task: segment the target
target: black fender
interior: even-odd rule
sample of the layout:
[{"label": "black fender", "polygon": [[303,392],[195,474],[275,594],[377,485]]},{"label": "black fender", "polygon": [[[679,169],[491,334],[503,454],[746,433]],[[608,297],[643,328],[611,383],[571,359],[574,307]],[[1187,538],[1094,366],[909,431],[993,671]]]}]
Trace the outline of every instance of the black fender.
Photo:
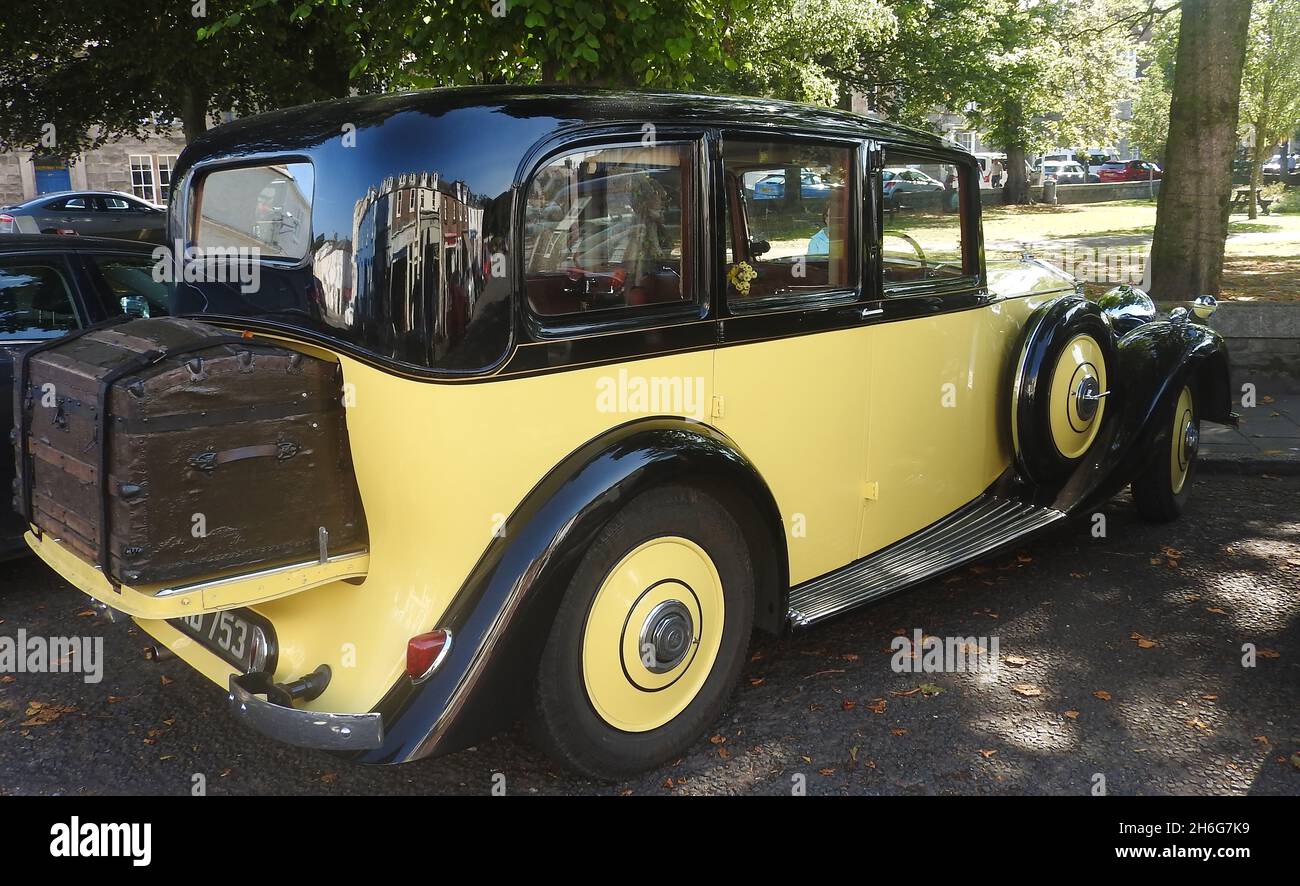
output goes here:
[{"label": "black fender", "polygon": [[[1075,335],[1088,335],[1100,347],[1105,374],[1113,387],[1118,366],[1114,334],[1109,321],[1096,304],[1080,296],[1070,294],[1039,307],[1028,322],[1021,340],[1013,383],[1010,420],[1014,454],[1019,472],[1025,478],[1040,485],[1068,474],[1079,461],[1087,458],[1088,452],[1073,458],[1062,455],[1057,449],[1050,426],[1052,410],[1063,404],[1052,402],[1050,389],[1057,360]],[[1099,419],[1099,431],[1109,420],[1109,404],[1105,404]]]},{"label": "black fender", "polygon": [[1201,419],[1228,424],[1236,424],[1229,387],[1228,350],[1222,337],[1216,331],[1188,319],[1150,321],[1134,329],[1116,341],[1116,372],[1110,381],[1112,410],[1087,459],[1063,483],[1022,492],[1035,501],[1068,512],[1084,511],[1104,504],[1152,463],[1154,437],[1160,432],[1162,411],[1187,383],[1194,387]]},{"label": "black fender", "polygon": [[756,469],[725,434],[707,425],[676,418],[646,418],[616,427],[570,454],[533,488],[496,534],[437,625],[452,634],[451,649],[441,667],[419,686],[404,674],[374,710],[384,716],[385,736],[381,748],[349,755],[360,762],[395,763],[459,749],[511,723],[531,698],[537,663],[561,600],[585,552],[608,520],[640,492],[666,483],[685,482],[702,487],[723,499],[749,537],[757,575],[762,575],[755,608],[755,623],[774,632],[784,628],[788,582],[788,561],[784,528],[773,496]]}]

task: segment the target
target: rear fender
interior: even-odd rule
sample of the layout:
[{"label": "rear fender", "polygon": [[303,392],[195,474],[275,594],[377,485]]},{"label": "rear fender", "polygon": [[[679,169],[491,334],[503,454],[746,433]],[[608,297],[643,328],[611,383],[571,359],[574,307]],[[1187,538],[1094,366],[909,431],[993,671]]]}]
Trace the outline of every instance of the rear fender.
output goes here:
[{"label": "rear fender", "polygon": [[393,763],[456,750],[513,721],[531,696],[538,661],[559,604],[587,550],[610,518],[640,492],[668,483],[689,483],[717,495],[738,519],[749,538],[760,585],[755,610],[756,624],[775,631],[784,626],[788,581],[785,537],[776,503],[756,469],[724,434],[707,425],[673,418],[653,418],[627,423],[584,445],[551,471],[512,513],[453,600],[438,626],[452,634],[451,650],[442,666],[420,686],[404,675],[377,707],[385,722],[385,742],[378,750],[357,753],[362,762]]}]

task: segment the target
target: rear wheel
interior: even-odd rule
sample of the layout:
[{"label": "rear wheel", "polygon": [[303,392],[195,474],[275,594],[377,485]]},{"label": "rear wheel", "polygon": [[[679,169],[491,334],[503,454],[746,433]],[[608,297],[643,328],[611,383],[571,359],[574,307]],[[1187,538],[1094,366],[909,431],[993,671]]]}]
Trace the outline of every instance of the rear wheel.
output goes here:
[{"label": "rear wheel", "polygon": [[1199,416],[1192,388],[1184,385],[1177,399],[1172,402],[1172,409],[1166,408],[1161,419],[1163,425],[1155,440],[1153,457],[1149,468],[1131,483],[1131,488],[1139,514],[1145,519],[1154,522],[1169,522],[1181,516],[1195,470],[1199,445]]},{"label": "rear wheel", "polygon": [[739,676],[752,627],[754,578],[743,533],[723,505],[701,491],[668,486],[639,495],[603,529],[581,563],[559,609],[540,663],[535,698],[535,725],[538,738],[552,756],[581,773],[601,779],[615,779],[648,769],[681,753],[715,721]]}]

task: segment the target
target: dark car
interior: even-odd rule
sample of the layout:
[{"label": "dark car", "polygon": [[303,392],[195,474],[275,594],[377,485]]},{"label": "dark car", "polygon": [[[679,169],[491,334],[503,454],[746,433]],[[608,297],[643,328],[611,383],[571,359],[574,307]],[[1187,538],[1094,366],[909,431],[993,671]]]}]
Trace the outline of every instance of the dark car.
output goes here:
[{"label": "dark car", "polygon": [[114,192],[62,192],[43,195],[22,203],[0,208],[0,234],[53,234],[87,236],[101,236],[157,243],[165,241],[166,210],[143,201],[129,194]]},{"label": "dark car", "polygon": [[1162,176],[1162,170],[1159,165],[1149,161],[1141,160],[1132,160],[1128,161],[1113,161],[1103,164],[1098,171],[1101,182],[1139,182],[1151,180],[1160,180]]},{"label": "dark car", "polygon": [[[122,313],[144,316],[166,312],[168,285],[153,281],[153,247],[110,239],[16,235],[0,238],[0,425],[13,426],[13,398],[11,394],[15,358],[24,348]],[[23,522],[7,501],[0,509],[0,557],[27,550],[22,542]],[[15,476],[14,459],[7,455],[0,459],[0,485],[8,491]]]}]

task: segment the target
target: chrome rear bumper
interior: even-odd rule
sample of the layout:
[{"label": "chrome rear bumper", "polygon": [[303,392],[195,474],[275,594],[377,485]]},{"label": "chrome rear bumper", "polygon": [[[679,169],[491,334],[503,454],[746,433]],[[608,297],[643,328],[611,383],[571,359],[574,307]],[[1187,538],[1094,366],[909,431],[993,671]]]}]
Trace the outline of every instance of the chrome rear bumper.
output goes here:
[{"label": "chrome rear bumper", "polygon": [[384,739],[382,716],[378,713],[334,713],[303,710],[281,704],[259,697],[266,694],[270,686],[266,674],[255,673],[244,675],[230,675],[228,700],[233,716],[259,732],[281,741],[303,747],[337,751],[368,750],[380,747]]}]

